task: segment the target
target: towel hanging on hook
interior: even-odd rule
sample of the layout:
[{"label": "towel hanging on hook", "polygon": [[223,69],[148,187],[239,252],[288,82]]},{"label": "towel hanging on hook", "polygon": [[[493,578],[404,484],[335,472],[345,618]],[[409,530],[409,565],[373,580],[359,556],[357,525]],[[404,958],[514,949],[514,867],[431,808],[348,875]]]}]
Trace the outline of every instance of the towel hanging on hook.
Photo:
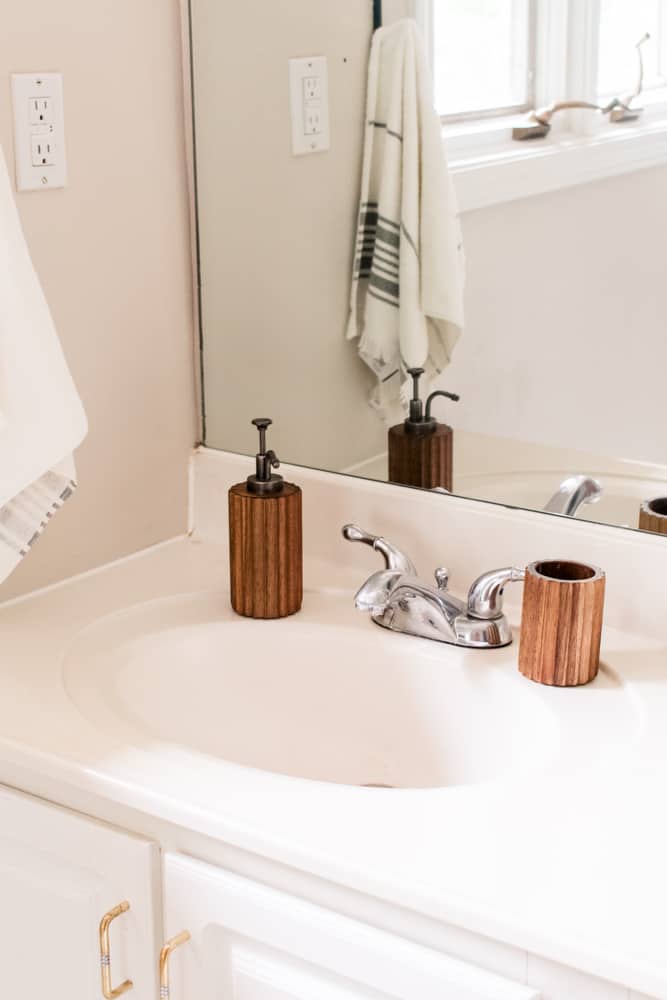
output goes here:
[{"label": "towel hanging on hook", "polygon": [[383,19],[382,14],[382,0],[373,0],[373,29],[374,31],[381,27]]}]

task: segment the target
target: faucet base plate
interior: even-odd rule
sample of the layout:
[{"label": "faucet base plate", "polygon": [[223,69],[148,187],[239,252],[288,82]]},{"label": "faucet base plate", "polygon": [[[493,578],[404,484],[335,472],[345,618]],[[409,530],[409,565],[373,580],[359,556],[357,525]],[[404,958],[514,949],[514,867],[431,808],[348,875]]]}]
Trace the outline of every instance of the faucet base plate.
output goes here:
[{"label": "faucet base plate", "polygon": [[385,610],[371,615],[372,622],[381,627],[397,632],[465,648],[486,649],[504,648],[513,642],[512,630],[505,616],[491,620],[475,619],[462,615],[454,622],[455,634],[445,633],[436,620],[425,615],[417,621],[401,613],[400,609],[391,606]]}]

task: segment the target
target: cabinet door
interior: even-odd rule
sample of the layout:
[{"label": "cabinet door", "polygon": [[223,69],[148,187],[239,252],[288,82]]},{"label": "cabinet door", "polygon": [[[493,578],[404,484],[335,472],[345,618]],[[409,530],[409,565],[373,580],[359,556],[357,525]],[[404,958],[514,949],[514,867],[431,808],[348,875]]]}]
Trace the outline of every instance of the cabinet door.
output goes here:
[{"label": "cabinet door", "polygon": [[3,996],[17,1000],[98,1000],[102,995],[99,925],[104,914],[126,900],[130,907],[109,925],[111,982],[114,989],[127,979],[134,984],[125,994],[129,1000],[155,1000],[158,991],[156,961],[158,942],[154,920],[157,912],[153,894],[159,891],[159,855],[152,844],[71,812],[18,793],[0,788],[0,980]]},{"label": "cabinet door", "polygon": [[173,953],[170,960],[170,1000],[390,1000],[539,1000],[539,992],[328,910],[188,858],[167,854],[164,861],[166,934],[172,936],[187,929],[192,939]]}]

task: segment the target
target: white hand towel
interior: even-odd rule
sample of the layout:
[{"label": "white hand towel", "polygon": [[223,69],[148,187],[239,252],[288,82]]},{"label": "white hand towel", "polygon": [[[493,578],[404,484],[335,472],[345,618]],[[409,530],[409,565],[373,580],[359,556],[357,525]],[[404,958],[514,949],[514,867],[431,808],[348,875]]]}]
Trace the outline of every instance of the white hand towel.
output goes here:
[{"label": "white hand towel", "polygon": [[456,201],[442,143],[441,124],[433,104],[431,77],[421,36],[414,20],[403,20],[374,32],[369,64],[366,127],[359,218],[347,338],[360,337],[359,354],[379,378],[370,403],[388,420],[395,418],[399,396],[406,402],[412,382],[404,373],[408,367],[423,367],[426,372],[422,386],[427,391],[430,380],[445,368],[463,326],[464,253]]},{"label": "white hand towel", "polygon": [[32,264],[19,219],[3,154],[0,148],[0,582],[4,579],[26,553],[54,513],[70,495],[75,486],[72,452],[84,438],[87,430],[86,417],[67,366],[46,300]]}]

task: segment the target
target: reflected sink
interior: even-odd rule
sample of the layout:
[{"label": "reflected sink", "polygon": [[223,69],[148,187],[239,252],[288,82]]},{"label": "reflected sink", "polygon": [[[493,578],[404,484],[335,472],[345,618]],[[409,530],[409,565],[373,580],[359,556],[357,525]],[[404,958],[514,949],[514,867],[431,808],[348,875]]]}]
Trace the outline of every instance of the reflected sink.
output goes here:
[{"label": "reflected sink", "polygon": [[473,651],[384,632],[353,611],[349,593],[307,593],[306,606],[298,616],[278,621],[255,622],[232,615],[225,596],[208,592],[151,602],[101,620],[77,636],[64,659],[64,683],[71,700],[93,724],[117,736],[123,743],[148,749],[167,744],[228,762],[291,776],[345,784],[418,788],[491,782],[577,761],[583,742],[591,755],[606,729],[616,745],[632,733],[635,717],[624,686],[607,670],[588,688],[567,691],[544,688],[525,680],[516,669],[516,644],[501,650]]},{"label": "reflected sink", "polygon": [[[469,474],[458,476],[455,483],[456,493],[504,504],[538,510],[542,510],[558,488],[560,483],[574,473],[565,468],[555,471],[521,471],[498,474]],[[578,519],[637,528],[641,503],[645,500],[662,495],[666,489],[664,479],[655,479],[629,475],[609,474],[596,470],[590,472],[586,469],[586,474],[590,474],[600,482],[603,488],[603,495],[597,503],[582,505],[575,515]]]}]

